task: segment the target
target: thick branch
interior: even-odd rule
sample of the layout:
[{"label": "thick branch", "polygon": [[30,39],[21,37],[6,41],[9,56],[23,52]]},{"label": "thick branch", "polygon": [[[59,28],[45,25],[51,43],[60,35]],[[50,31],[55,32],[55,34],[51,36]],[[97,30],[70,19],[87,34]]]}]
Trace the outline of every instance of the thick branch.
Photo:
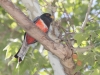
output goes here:
[{"label": "thick branch", "polygon": [[[44,34],[46,33],[43,33],[40,29],[35,26],[35,24],[33,24],[33,22],[24,15],[16,6],[12,4],[13,3],[8,0],[0,0],[0,5],[14,18],[19,24],[26,32],[37,40],[42,44],[43,44],[45,48],[46,48],[62,60],[64,66],[69,68],[72,69],[73,69],[74,64],[73,61],[70,63],[73,63],[69,66],[67,63],[68,58],[71,57],[72,53],[73,52],[69,49],[68,48],[67,46],[63,46],[62,44],[53,42],[49,37]],[[72,75],[72,74],[71,70],[70,73],[67,75]]]}]

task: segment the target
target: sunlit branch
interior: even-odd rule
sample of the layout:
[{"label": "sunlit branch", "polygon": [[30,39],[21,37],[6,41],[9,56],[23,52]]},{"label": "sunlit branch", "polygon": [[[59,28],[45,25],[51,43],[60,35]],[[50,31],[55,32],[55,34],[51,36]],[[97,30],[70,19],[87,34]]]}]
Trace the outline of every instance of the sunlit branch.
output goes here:
[{"label": "sunlit branch", "polygon": [[85,47],[79,48],[74,48],[72,49],[76,52],[83,52],[91,50],[93,47],[94,49],[94,45],[90,45]]},{"label": "sunlit branch", "polygon": [[81,27],[82,31],[83,31],[88,21],[88,17],[90,12],[93,1],[94,0],[90,0],[90,3],[89,3],[87,12],[84,20],[82,25],[82,29]]}]

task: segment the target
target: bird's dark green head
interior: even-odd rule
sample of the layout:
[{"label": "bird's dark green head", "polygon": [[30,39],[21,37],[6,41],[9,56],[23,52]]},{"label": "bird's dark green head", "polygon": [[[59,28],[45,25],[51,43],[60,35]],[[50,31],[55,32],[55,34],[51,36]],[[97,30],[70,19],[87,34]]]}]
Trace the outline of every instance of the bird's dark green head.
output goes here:
[{"label": "bird's dark green head", "polygon": [[49,27],[54,18],[50,13],[45,13],[40,16],[40,17],[48,27]]}]

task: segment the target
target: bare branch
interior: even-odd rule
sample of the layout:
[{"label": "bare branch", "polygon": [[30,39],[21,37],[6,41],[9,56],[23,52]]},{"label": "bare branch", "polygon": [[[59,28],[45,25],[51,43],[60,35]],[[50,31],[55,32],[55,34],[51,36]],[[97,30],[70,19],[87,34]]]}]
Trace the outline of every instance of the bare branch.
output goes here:
[{"label": "bare branch", "polygon": [[91,17],[89,20],[90,22],[93,21],[98,21],[94,19],[97,17],[98,17],[99,14],[100,16],[100,10],[98,13],[93,16],[95,17]]},{"label": "bare branch", "polygon": [[91,49],[95,47],[93,45],[89,45],[91,46],[87,46],[82,48],[74,48],[72,49],[76,52],[83,52],[91,50]]},{"label": "bare branch", "polygon": [[82,25],[82,29],[81,27],[82,31],[83,31],[88,21],[88,17],[90,12],[93,0],[90,0],[90,2],[88,6],[88,8],[84,21]]}]

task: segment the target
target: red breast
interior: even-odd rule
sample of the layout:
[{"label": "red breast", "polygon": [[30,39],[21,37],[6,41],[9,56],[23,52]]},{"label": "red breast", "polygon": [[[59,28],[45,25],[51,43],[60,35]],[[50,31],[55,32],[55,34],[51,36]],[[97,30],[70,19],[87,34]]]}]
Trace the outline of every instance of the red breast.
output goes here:
[{"label": "red breast", "polygon": [[[41,19],[38,19],[35,24],[36,24],[36,26],[44,32],[46,33],[48,30],[48,28],[45,24]],[[26,40],[27,44],[31,44],[35,42],[36,40],[32,37],[26,33]]]}]

